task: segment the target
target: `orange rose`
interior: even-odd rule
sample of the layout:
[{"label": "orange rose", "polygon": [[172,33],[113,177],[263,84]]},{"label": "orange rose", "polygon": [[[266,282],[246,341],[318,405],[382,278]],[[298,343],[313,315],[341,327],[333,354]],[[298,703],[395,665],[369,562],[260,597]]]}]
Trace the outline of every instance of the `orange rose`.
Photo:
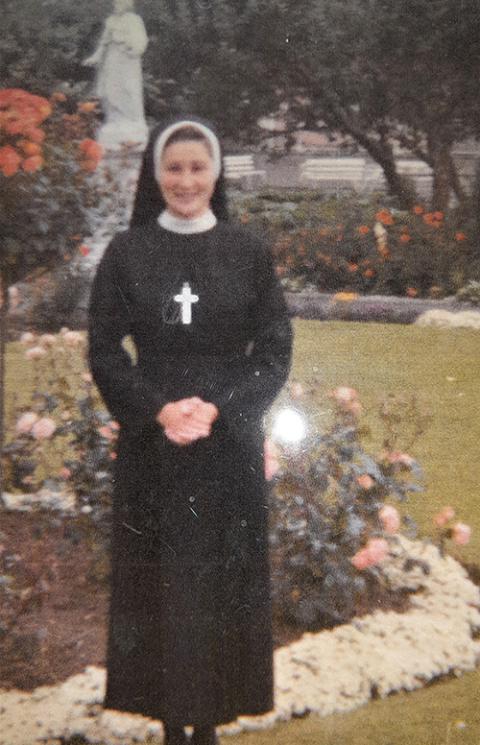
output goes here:
[{"label": "orange rose", "polygon": [[43,167],[44,161],[42,157],[38,155],[30,157],[23,161],[22,166],[23,170],[28,173],[35,172]]},{"label": "orange rose", "polygon": [[419,205],[415,205],[412,210],[414,214],[418,215],[422,215],[424,211],[424,209],[423,207]]},{"label": "orange rose", "polygon": [[403,233],[400,237],[400,242],[406,244],[404,243],[408,243],[411,239],[411,236],[407,233]]},{"label": "orange rose", "polygon": [[24,136],[33,142],[38,143],[44,142],[45,137],[45,132],[41,129],[37,127],[28,127],[23,131]]},{"label": "orange rose", "polygon": [[15,175],[19,168],[21,162],[21,158],[17,151],[12,146],[8,145],[0,148],[0,169],[5,177],[9,177]]},{"label": "orange rose", "polygon": [[363,274],[364,276],[365,277],[369,279],[374,277],[376,273],[374,269],[370,268],[366,270],[365,270]]},{"label": "orange rose", "polygon": [[376,220],[380,222],[384,225],[394,225],[394,220],[389,210],[383,209],[377,212],[375,216]]},{"label": "orange rose", "polygon": [[96,110],[96,103],[92,101],[88,101],[86,102],[82,102],[78,104],[78,110],[83,113],[90,113]]},{"label": "orange rose", "polygon": [[462,231],[457,231],[455,234],[455,239],[456,241],[461,242],[467,240],[467,235]]},{"label": "orange rose", "polygon": [[40,155],[42,151],[41,148],[37,143],[26,140],[23,140],[18,143],[22,148],[25,154],[29,156],[33,156]]},{"label": "orange rose", "polygon": [[360,235],[365,235],[369,233],[370,232],[370,228],[366,225],[362,225],[358,227],[357,230]]}]

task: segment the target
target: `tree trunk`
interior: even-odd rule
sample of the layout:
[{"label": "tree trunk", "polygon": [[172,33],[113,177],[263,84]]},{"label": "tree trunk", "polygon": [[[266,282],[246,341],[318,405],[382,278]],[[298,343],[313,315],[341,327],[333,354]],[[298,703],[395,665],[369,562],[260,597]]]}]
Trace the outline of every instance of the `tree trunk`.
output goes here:
[{"label": "tree trunk", "polygon": [[443,212],[447,211],[449,206],[452,187],[451,177],[452,175],[451,143],[437,142],[429,136],[428,145],[433,171],[432,208]]},{"label": "tree trunk", "polygon": [[6,279],[0,271],[0,498],[3,492],[4,479],[3,460],[2,456],[4,445],[5,421],[5,363],[8,305],[8,287]]}]

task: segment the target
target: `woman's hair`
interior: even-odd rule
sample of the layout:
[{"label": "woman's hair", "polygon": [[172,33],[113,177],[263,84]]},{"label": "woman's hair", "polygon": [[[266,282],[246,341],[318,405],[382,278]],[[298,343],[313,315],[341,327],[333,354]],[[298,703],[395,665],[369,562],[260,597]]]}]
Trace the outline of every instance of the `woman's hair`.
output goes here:
[{"label": "woman's hair", "polygon": [[204,143],[211,157],[213,157],[212,147],[210,143],[203,133],[196,128],[191,126],[186,126],[175,130],[167,140],[164,147],[164,150],[171,145],[181,142],[191,142],[191,141]]}]

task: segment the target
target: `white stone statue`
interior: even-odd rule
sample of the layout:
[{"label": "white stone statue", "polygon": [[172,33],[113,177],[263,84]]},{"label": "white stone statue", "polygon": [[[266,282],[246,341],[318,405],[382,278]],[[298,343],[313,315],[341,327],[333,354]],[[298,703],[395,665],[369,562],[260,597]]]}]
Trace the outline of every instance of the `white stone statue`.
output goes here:
[{"label": "white stone statue", "polygon": [[101,100],[105,116],[105,121],[97,136],[98,141],[106,147],[116,147],[125,142],[135,142],[142,146],[146,143],[148,132],[144,114],[141,58],[146,48],[148,40],[142,18],[134,12],[133,0],[113,0],[113,13],[106,19],[105,26],[97,48],[93,54],[83,62],[84,65],[97,67],[96,94]]}]

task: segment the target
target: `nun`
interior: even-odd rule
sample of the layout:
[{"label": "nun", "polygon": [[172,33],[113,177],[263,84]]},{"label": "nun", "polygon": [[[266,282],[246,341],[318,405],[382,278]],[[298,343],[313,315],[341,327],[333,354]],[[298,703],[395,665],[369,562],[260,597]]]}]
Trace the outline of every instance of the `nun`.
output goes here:
[{"label": "nun", "polygon": [[[272,633],[267,525],[268,495],[264,472],[264,416],[288,377],[291,355],[291,324],[269,251],[259,237],[228,220],[220,143],[210,124],[192,117],[170,121],[154,129],[144,154],[130,228],[115,236],[105,251],[94,280],[89,307],[89,358],[92,374],[108,410],[121,426],[115,464],[111,553],[111,594],[108,630],[106,708],[137,713],[163,721],[167,744],[184,745],[188,742],[185,726],[193,727],[192,745],[213,745],[218,742],[215,727],[244,715],[259,715],[273,709]],[[123,346],[126,336],[134,342],[133,356]]]}]

